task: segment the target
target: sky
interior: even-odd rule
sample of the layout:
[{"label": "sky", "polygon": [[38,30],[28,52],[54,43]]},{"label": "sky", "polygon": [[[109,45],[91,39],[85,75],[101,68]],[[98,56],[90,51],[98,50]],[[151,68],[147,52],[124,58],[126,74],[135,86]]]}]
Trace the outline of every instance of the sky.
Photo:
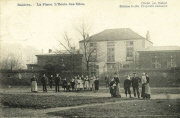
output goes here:
[{"label": "sky", "polygon": [[[29,0],[1,0],[0,29],[0,35],[1,45],[8,43],[22,44],[24,47],[31,46],[39,50],[43,50],[44,52],[48,52],[48,49],[55,49],[59,48],[58,40],[63,41],[62,35],[65,30],[73,40],[72,43],[78,46],[78,41],[82,39],[75,30],[74,27],[78,27],[83,21],[91,26],[90,36],[100,32],[106,29],[123,28],[129,28],[141,35],[145,38],[147,30],[149,31],[151,40],[154,44],[154,46],[180,46],[180,0],[149,0],[156,2],[160,1],[167,2],[168,7],[154,8],[120,8],[119,5],[141,5],[141,2],[145,2],[145,0],[97,0],[75,0],[71,1],[55,0],[47,1]],[[37,6],[36,3],[52,3],[50,4],[59,3],[74,3],[76,2],[83,3],[86,5],[72,6]],[[34,5],[32,6],[17,6],[18,3],[24,3]],[[64,49],[61,46],[60,49]]]}]

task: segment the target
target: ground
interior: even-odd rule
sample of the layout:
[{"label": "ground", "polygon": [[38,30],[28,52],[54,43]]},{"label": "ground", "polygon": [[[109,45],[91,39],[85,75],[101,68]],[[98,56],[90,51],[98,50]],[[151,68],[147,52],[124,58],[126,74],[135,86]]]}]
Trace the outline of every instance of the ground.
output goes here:
[{"label": "ground", "polygon": [[41,86],[38,93],[30,93],[30,87],[25,86],[17,87],[18,86],[6,87],[6,86],[0,89],[1,105],[0,117],[56,117],[54,116],[63,117],[147,117],[145,116],[152,117],[180,117],[180,88],[151,88],[152,94],[152,99],[146,100],[135,98],[126,98],[124,94],[124,90],[121,88],[122,98],[111,98],[109,92],[109,88],[100,87],[99,93],[93,93],[92,91],[84,92],[85,91],[77,92],[64,92],[62,91],[58,93],[54,92],[54,89],[49,89],[48,93],[43,93]]}]

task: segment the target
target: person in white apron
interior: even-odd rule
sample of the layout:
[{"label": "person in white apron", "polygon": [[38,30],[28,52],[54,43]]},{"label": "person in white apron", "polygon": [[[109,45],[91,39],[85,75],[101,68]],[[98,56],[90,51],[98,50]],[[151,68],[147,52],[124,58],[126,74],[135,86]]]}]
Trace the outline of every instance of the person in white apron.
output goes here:
[{"label": "person in white apron", "polygon": [[34,75],[32,79],[31,77],[31,92],[38,92],[37,81],[37,79]]}]

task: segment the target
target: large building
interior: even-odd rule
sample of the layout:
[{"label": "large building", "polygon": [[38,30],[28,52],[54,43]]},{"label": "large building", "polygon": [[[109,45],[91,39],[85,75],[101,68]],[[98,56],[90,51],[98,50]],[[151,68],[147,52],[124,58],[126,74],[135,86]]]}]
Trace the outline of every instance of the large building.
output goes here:
[{"label": "large building", "polygon": [[153,47],[149,47],[142,51],[139,51],[139,64],[140,68],[169,68],[180,67],[180,47],[176,46],[151,46]]},{"label": "large building", "polygon": [[[153,44],[148,38],[148,32],[146,38],[143,37],[138,34],[132,30],[128,28],[121,28],[119,29],[108,29],[101,32],[92,36],[87,38],[85,41],[88,42],[88,46],[89,50],[94,50],[91,55],[92,56],[96,55],[97,59],[98,60],[91,60],[90,65],[90,69],[92,72],[92,74],[96,74],[98,73],[94,73],[95,71],[99,73],[117,71],[117,69],[126,68],[135,67],[138,65],[139,60],[139,56],[138,51],[143,50],[148,47],[153,45]],[[84,54],[84,40],[83,40],[79,42],[80,48],[80,53]]]},{"label": "large building", "polygon": [[82,59],[83,55],[81,54],[75,53],[77,54],[61,53],[49,53],[47,54],[42,54],[36,55],[37,59],[37,64],[27,64],[27,68],[30,70],[35,69],[33,70],[38,70],[43,69],[49,71],[51,73],[59,73],[63,71],[80,71],[81,73],[82,69]]}]

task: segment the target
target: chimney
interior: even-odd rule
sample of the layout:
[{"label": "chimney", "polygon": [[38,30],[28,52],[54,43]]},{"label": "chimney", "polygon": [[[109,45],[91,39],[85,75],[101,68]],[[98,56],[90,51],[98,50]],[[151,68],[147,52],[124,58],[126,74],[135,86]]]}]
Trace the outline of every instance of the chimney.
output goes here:
[{"label": "chimney", "polygon": [[150,39],[149,30],[148,32],[147,30],[146,39],[150,41]]},{"label": "chimney", "polygon": [[49,49],[49,53],[52,53],[52,49]]}]

